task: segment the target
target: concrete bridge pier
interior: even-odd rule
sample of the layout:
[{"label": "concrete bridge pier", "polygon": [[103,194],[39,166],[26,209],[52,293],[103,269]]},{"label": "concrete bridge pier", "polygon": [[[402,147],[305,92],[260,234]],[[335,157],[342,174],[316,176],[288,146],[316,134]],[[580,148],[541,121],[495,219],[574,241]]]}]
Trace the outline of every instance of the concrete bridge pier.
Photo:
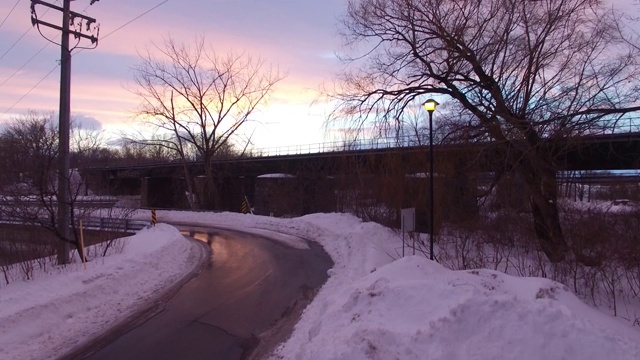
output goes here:
[{"label": "concrete bridge pier", "polygon": [[255,214],[259,215],[286,216],[296,216],[302,214],[303,204],[302,193],[302,189],[296,176],[288,174],[270,174],[258,176],[255,181]]},{"label": "concrete bridge pier", "polygon": [[296,176],[288,174],[270,174],[259,176],[255,179],[255,212],[259,215],[288,216],[297,216],[319,212],[333,212],[337,210],[336,188],[335,181],[332,177],[327,177],[312,175],[300,175]]},{"label": "concrete bridge pier", "polygon": [[215,210],[221,211],[240,212],[242,211],[241,206],[245,196],[249,199],[250,206],[254,206],[254,194],[255,178],[250,176],[227,176],[216,179],[217,191]]},{"label": "concrete bridge pier", "polygon": [[298,178],[300,183],[302,199],[302,215],[321,212],[333,212],[337,211],[336,186],[336,182],[333,177],[303,176]]},{"label": "concrete bridge pier", "polygon": [[142,208],[167,208],[165,209],[185,208],[189,207],[185,192],[186,188],[184,178],[166,177],[145,177],[140,180],[140,192],[141,198],[140,203]]}]

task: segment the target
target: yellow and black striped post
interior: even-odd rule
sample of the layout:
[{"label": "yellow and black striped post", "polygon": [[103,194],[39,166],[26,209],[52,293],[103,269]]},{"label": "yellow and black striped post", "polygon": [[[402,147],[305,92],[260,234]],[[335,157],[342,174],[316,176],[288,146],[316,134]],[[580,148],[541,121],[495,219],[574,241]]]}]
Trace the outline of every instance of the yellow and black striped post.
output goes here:
[{"label": "yellow and black striped post", "polygon": [[156,211],[157,210],[153,209],[151,211],[151,217],[152,225],[155,226],[157,222]]},{"label": "yellow and black striped post", "polygon": [[241,211],[243,214],[247,214],[249,211],[249,205],[247,200],[246,197],[244,197],[241,204]]}]

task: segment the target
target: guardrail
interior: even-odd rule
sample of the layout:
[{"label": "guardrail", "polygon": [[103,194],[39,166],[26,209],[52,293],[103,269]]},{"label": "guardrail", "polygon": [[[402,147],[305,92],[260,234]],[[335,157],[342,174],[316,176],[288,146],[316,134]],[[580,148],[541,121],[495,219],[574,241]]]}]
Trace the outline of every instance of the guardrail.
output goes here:
[{"label": "guardrail", "polygon": [[[139,220],[116,218],[96,218],[90,217],[88,218],[83,218],[82,220],[84,229],[104,230],[113,231],[122,231],[124,232],[139,231],[152,224],[147,221]],[[79,223],[79,219],[77,222]]]},{"label": "guardrail", "polygon": [[[143,229],[151,224],[151,223],[147,221],[122,218],[109,218],[87,217],[80,219],[76,219],[75,224],[78,229],[79,227],[79,223],[82,219],[83,227],[85,229],[97,230],[104,231],[127,232],[135,232]],[[0,223],[40,226],[43,223],[49,222],[49,220],[43,218],[38,220],[34,219],[27,219],[15,217],[3,217],[0,213]]]}]

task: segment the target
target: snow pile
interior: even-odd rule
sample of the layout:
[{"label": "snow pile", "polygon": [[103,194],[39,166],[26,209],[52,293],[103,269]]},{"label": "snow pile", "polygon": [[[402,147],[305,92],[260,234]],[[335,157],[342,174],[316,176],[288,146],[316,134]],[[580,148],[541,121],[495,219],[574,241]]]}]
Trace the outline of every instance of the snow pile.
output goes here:
[{"label": "snow pile", "polygon": [[395,261],[313,303],[313,314],[297,326],[294,336],[278,352],[287,359],[547,359],[640,359],[640,332],[588,307],[561,285],[546,279],[536,278],[516,278],[491,270],[466,271],[451,271],[424,258],[412,256]]},{"label": "snow pile", "polygon": [[519,278],[488,270],[452,271],[422,257],[409,257],[393,261],[392,256],[400,243],[397,234],[377,224],[363,223],[351,216],[318,214],[300,218],[318,226],[327,228],[329,236],[317,238],[331,255],[336,264],[329,279],[314,301],[305,311],[291,338],[277,350],[275,358],[294,359],[577,359],[640,359],[640,332],[623,320],[610,317],[584,304],[561,284],[543,278]]},{"label": "snow pile", "polygon": [[173,226],[159,225],[153,228],[144,230],[134,236],[127,238],[124,252],[88,262],[86,272],[80,262],[68,265],[52,274],[35,274],[36,279],[31,281],[10,283],[0,291],[0,359],[54,358],[108,329],[148,304],[165,289],[178,281],[193,268],[194,247]]}]

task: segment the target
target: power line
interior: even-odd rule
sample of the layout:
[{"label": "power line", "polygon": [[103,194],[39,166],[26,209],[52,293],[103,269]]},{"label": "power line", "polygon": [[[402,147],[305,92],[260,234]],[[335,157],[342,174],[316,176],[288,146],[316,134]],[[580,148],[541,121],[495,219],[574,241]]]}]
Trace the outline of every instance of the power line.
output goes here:
[{"label": "power line", "polygon": [[[28,32],[32,30],[32,27],[30,27],[8,48],[0,57],[0,61],[1,60],[18,44],[24,37]],[[44,15],[49,11],[48,7],[43,14]],[[57,0],[53,3],[57,3],[60,1],[58,0]],[[10,13],[10,15],[13,10],[13,8]],[[15,4],[14,7],[15,9]],[[8,19],[8,14],[7,17]]]},{"label": "power line", "polygon": [[48,42],[43,47],[24,63],[1,83],[0,82],[0,87],[1,87],[5,84],[24,68],[27,65],[38,55],[46,48],[52,43]]},{"label": "power line", "polygon": [[6,110],[3,112],[1,116],[3,116],[13,109],[13,108],[27,96],[37,87],[55,70],[60,66],[56,65],[41,79],[23,95]]},{"label": "power line", "polygon": [[13,12],[17,6],[20,0],[17,0],[13,7],[12,8],[0,24],[0,28],[1,28],[9,17]]},{"label": "power line", "polygon": [[[23,95],[7,109],[3,112],[0,116],[4,116],[23,100],[27,96],[47,78],[55,70],[60,66],[56,64],[51,70]],[[102,40],[113,34],[134,22],[161,6],[168,2],[170,0],[163,0],[163,1],[142,13],[131,20],[125,23],[102,37]],[[21,68],[23,67],[48,46],[49,42],[41,50],[24,64]],[[2,83],[3,84],[5,83],[19,71],[18,70]],[[82,49],[79,51],[77,52],[82,52]]]},{"label": "power line", "polygon": [[117,28],[109,33],[102,37],[103,40],[107,38],[109,36],[125,27],[139,19],[154,10],[168,2],[170,0],[165,0],[144,12],[136,17]]},{"label": "power line", "polygon": [[22,39],[31,29],[30,27],[29,29],[24,32],[6,51],[0,56],[0,60],[2,60]]},{"label": "power line", "polygon": [[[115,33],[120,30],[141,18],[156,9],[168,2],[170,0],[164,0],[151,8],[142,13],[134,18],[115,29],[105,35],[101,37],[102,41]],[[79,49],[78,53],[84,50],[85,49]]]}]

